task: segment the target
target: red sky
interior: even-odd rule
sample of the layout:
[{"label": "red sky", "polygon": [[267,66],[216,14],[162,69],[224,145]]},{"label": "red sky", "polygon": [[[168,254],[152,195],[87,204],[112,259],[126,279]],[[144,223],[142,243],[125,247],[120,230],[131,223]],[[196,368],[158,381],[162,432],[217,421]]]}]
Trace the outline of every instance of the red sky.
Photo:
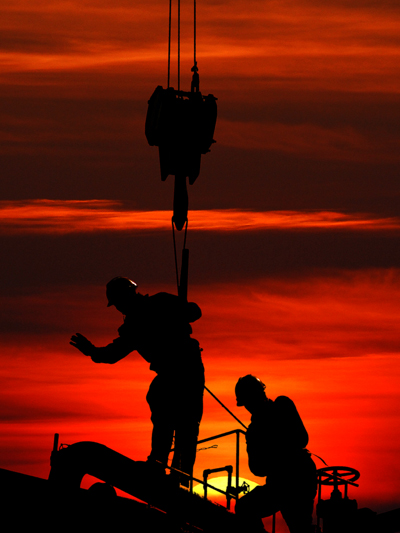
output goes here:
[{"label": "red sky", "polygon": [[[212,152],[203,157],[201,175],[190,189],[189,242],[191,261],[189,296],[203,309],[203,318],[194,326],[194,335],[202,345],[208,385],[245,423],[249,421],[245,411],[235,406],[233,391],[237,377],[252,372],[265,381],[270,398],[284,393],[294,400],[310,434],[310,449],[330,464],[344,464],[361,470],[360,487],[350,492],[362,505],[385,511],[400,505],[399,458],[400,246],[399,177],[400,115],[400,7],[392,0],[279,1],[198,1],[198,60],[202,91],[218,97],[218,120]],[[0,0],[0,151],[2,174],[0,187],[1,293],[1,394],[0,466],[47,477],[53,432],[59,431],[62,442],[96,440],[140,460],[148,454],[151,428],[145,394],[152,377],[145,362],[133,354],[115,366],[95,365],[68,345],[70,335],[79,330],[99,345],[114,338],[122,317],[105,307],[104,284],[115,275],[128,275],[138,282],[141,292],[175,291],[171,234],[172,180],[160,181],[157,150],[148,146],[143,132],[147,102],[156,85],[167,85],[168,1],[97,0],[76,2]],[[211,397],[207,397],[201,437],[238,427]],[[192,62],[191,5],[183,3],[182,86],[188,89]],[[233,441],[198,454],[197,470],[232,462]],[[255,479],[247,470],[244,449],[241,475]]]}]

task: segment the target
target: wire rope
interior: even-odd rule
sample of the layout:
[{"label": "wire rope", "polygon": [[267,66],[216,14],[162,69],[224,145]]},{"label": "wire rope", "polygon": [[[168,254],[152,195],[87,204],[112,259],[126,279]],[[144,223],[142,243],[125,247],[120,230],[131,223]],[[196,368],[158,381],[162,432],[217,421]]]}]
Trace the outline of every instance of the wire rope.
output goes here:
[{"label": "wire rope", "polygon": [[[171,85],[171,54],[172,32],[172,0],[169,0],[169,12],[168,35],[168,68],[167,83],[168,89]],[[181,38],[181,0],[178,0],[178,23],[177,54],[177,61],[178,91],[180,91],[180,82]],[[194,63],[194,67],[197,67],[197,0],[194,0],[193,11],[193,30],[194,40],[193,49]]]},{"label": "wire rope", "polygon": [[181,3],[180,0],[178,0],[178,66],[178,91],[180,91],[180,41],[181,37],[180,30],[181,7]]},{"label": "wire rope", "polygon": [[194,64],[195,68],[197,66],[196,53],[196,31],[197,33],[196,27],[197,23],[196,18],[196,0],[194,0]]},{"label": "wire rope", "polygon": [[170,80],[171,60],[171,38],[172,18],[172,0],[169,0],[169,27],[168,48],[168,89],[170,86]]}]

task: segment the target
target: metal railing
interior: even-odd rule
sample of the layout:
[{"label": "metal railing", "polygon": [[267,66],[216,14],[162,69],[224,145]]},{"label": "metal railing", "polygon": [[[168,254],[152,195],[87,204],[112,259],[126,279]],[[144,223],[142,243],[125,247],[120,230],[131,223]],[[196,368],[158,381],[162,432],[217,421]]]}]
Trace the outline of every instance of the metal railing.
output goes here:
[{"label": "metal railing", "polygon": [[[235,464],[236,486],[237,490],[239,487],[239,464],[240,442],[240,434],[245,435],[244,431],[240,429],[236,429],[238,430],[233,430],[225,433],[213,436],[205,439],[199,440],[197,444],[200,444],[225,437],[231,435],[236,434],[236,457]],[[236,489],[236,494],[235,493],[234,497],[237,501],[238,498],[238,492]],[[205,496],[206,498],[206,493]]]},{"label": "metal railing", "polygon": [[[240,493],[239,486],[239,465],[240,443],[240,434],[245,435],[244,431],[240,429],[238,429],[227,432],[203,439],[198,441],[197,445],[215,440],[232,435],[236,435],[235,470],[236,487],[231,487],[231,482],[233,470],[233,466],[226,466],[215,469],[208,469],[203,472],[203,480],[198,479],[186,473],[172,467],[166,466],[168,470],[173,471],[181,475],[189,478],[189,489],[192,494],[193,492],[193,481],[203,485],[204,491],[204,498],[207,499],[207,489],[210,488],[221,494],[225,495],[227,499],[227,509],[230,510],[230,501],[233,497],[237,501]],[[215,472],[224,471],[225,469],[228,473],[228,486],[226,491],[218,488],[212,485],[207,482],[208,475]],[[173,451],[174,447],[170,450]]]}]

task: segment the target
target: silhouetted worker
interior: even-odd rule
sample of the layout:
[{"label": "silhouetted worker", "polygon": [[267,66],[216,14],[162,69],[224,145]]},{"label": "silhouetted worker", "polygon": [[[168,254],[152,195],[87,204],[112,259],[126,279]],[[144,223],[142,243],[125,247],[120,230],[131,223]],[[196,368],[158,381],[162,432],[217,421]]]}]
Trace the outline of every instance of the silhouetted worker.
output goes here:
[{"label": "silhouetted worker", "polygon": [[[197,304],[185,301],[177,296],[162,292],[151,296],[138,293],[136,283],[125,277],[116,277],[107,284],[106,291],[109,306],[114,305],[124,316],[124,324],[118,329],[119,337],[105,347],[95,347],[89,340],[79,333],[72,336],[70,343],[97,363],[115,363],[135,350],[150,364],[150,369],[157,373],[151,384],[146,398],[150,407],[153,426],[151,451],[148,461],[157,473],[157,460],[166,466],[174,435],[175,439],[172,466],[191,475],[195,460],[198,433],[203,410],[204,370],[198,341],[190,337],[192,330],[190,323],[201,318],[201,311]],[[188,485],[187,479],[182,476],[181,483]],[[160,471],[164,472],[164,466]]]},{"label": "silhouetted worker", "polygon": [[316,467],[306,447],[308,443],[308,434],[292,400],[285,396],[279,396],[274,401],[266,397],[264,384],[255,376],[247,375],[238,380],[235,390],[238,406],[244,406],[252,415],[246,435],[249,468],[254,475],[262,477],[267,476],[265,485],[256,488],[238,500],[235,511],[241,525],[245,526],[246,531],[265,531],[261,519],[280,511],[289,528],[290,533],[310,533],[312,529],[313,502],[316,494],[317,486]]}]

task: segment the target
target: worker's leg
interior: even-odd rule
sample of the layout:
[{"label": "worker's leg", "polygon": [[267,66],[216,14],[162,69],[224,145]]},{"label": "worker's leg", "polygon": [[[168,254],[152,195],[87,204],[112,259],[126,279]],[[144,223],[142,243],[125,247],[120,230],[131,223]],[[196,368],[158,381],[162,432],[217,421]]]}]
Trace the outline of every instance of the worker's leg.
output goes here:
[{"label": "worker's leg", "polygon": [[293,502],[289,502],[282,507],[281,512],[284,519],[289,529],[290,533],[312,533],[313,529],[312,521],[313,511],[313,499],[311,498],[306,499],[302,497]]},{"label": "worker's leg", "polygon": [[[174,398],[175,406],[174,410],[175,416],[175,437],[174,454],[172,466],[192,476],[196,455],[198,432],[203,413],[204,380],[204,368],[201,359],[201,355],[198,342],[191,338],[191,342],[185,355],[185,361],[181,367],[179,376],[177,376],[174,386],[175,395]],[[181,484],[189,485],[188,478],[181,477]]]},{"label": "worker's leg", "polygon": [[[193,473],[193,468],[196,457],[197,441],[199,430],[199,422],[196,420],[188,420],[177,426],[175,433],[174,457],[171,466],[184,472],[191,476]],[[186,486],[189,486],[189,479],[182,478],[181,483]]]},{"label": "worker's leg", "polygon": [[314,530],[312,524],[314,499],[317,491],[317,477],[315,465],[309,454],[305,450],[295,468],[292,469],[292,474],[288,473],[285,477],[287,481],[282,491],[283,496],[282,499],[281,512],[284,519],[288,526],[290,533],[310,533]]},{"label": "worker's leg", "polygon": [[266,485],[257,487],[237,501],[235,511],[238,521],[238,527],[240,531],[245,531],[251,533],[261,532],[265,531],[262,520],[262,518],[270,516],[279,511],[279,503],[273,487],[267,483]]},{"label": "worker's leg", "polygon": [[162,420],[157,420],[152,417],[153,425],[151,448],[151,452],[148,458],[150,461],[154,461],[162,463],[162,465],[166,466],[168,461],[168,457],[172,446],[173,436],[174,430],[172,426],[164,423]]},{"label": "worker's leg", "polygon": [[[177,404],[176,415],[174,455],[172,463],[172,467],[176,468],[192,476],[193,472],[193,467],[195,463],[200,422],[203,414],[203,403],[204,385],[201,377],[197,379],[197,384],[194,379],[190,389],[184,387],[180,399],[179,406]],[[182,477],[181,483],[188,487],[189,484],[189,478]]]},{"label": "worker's leg", "polygon": [[171,416],[171,407],[170,396],[166,382],[157,375],[151,384],[146,398],[151,410],[151,420],[153,424],[151,451],[148,461],[161,462],[164,466],[167,465],[168,458],[172,445],[174,430],[174,425]]}]

